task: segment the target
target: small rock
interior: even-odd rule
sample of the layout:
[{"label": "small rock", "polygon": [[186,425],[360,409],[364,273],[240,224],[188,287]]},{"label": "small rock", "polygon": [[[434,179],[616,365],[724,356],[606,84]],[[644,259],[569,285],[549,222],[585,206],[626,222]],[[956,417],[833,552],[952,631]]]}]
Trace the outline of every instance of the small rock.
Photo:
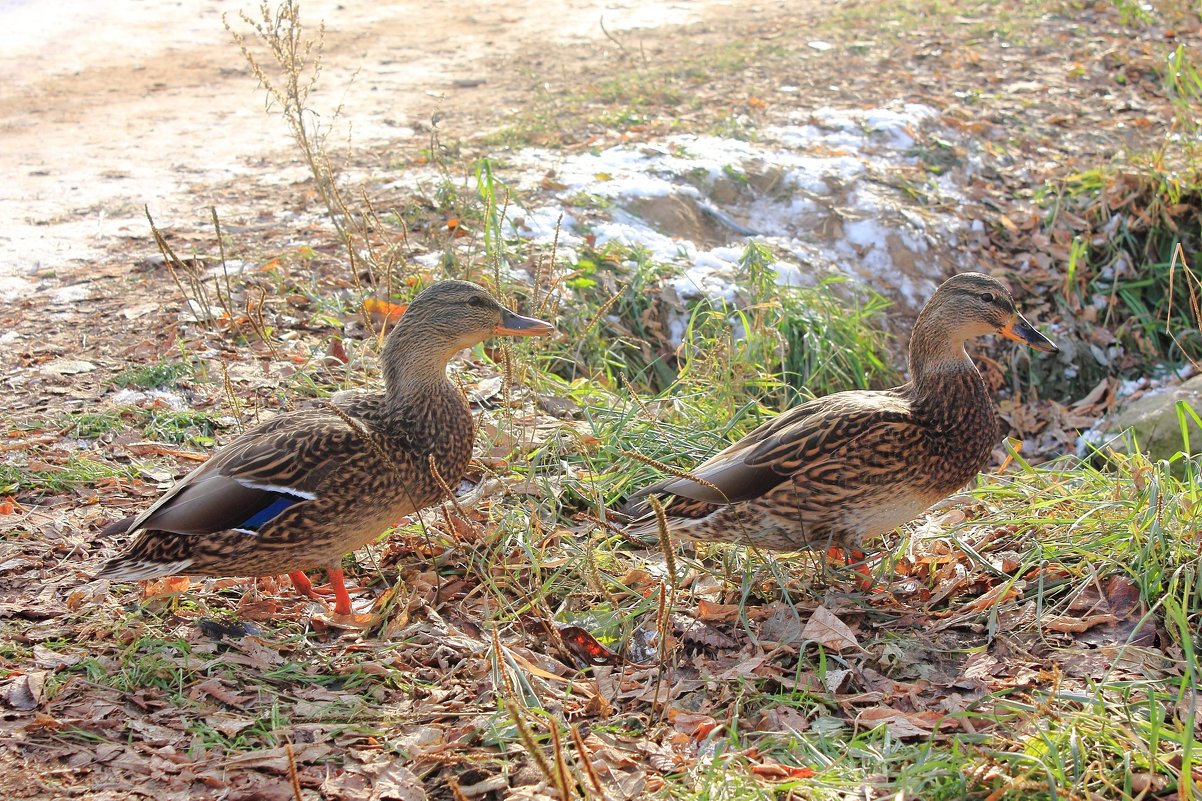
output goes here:
[{"label": "small rock", "polygon": [[[1130,430],[1140,450],[1154,460],[1166,459],[1183,450],[1185,446],[1177,410],[1177,402],[1183,402],[1196,413],[1202,413],[1202,376],[1196,376],[1175,387],[1144,395],[1109,417],[1099,428],[1110,433],[1108,437],[1116,444],[1124,441],[1122,434]],[[1202,452],[1202,431],[1190,415],[1185,413],[1190,446],[1195,453]]]},{"label": "small rock", "polygon": [[40,372],[58,375],[71,375],[89,372],[96,370],[97,366],[89,361],[77,359],[61,358],[48,362],[40,367]]}]

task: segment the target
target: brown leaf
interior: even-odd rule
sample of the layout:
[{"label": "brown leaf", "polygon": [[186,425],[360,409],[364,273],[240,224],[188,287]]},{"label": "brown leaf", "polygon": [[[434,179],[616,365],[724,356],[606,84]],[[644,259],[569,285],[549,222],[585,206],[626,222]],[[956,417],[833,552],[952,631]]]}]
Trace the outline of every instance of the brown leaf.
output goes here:
[{"label": "brown leaf", "polygon": [[706,714],[682,711],[671,706],[668,710],[668,717],[670,721],[677,730],[686,734],[696,740],[703,739],[720,724],[711,716]]},{"label": "brown leaf", "polygon": [[856,717],[856,725],[870,730],[884,723],[892,736],[899,739],[916,739],[929,737],[934,727],[918,715],[906,713],[888,706],[879,706],[863,710]]},{"label": "brown leaf", "polygon": [[702,621],[693,619],[683,615],[673,615],[673,622],[679,631],[682,642],[689,644],[695,644],[718,649],[732,649],[738,644],[732,637],[718,629]]},{"label": "brown leaf", "polygon": [[21,711],[30,711],[36,708],[40,704],[46,678],[50,671],[34,671],[18,676],[8,683],[6,701],[11,708]]},{"label": "brown leaf", "polygon": [[1110,614],[1097,614],[1078,617],[1063,615],[1048,615],[1041,619],[1042,627],[1046,630],[1070,633],[1081,633],[1101,624],[1109,624],[1117,622],[1118,618]]},{"label": "brown leaf", "polygon": [[839,652],[860,648],[857,638],[851,629],[832,612],[823,605],[815,609],[811,617],[802,630],[801,635],[802,639],[816,642],[826,647]]},{"label": "brown leaf", "polygon": [[1000,583],[981,596],[965,606],[965,611],[979,612],[1022,596],[1026,586],[1026,581],[1008,582]]},{"label": "brown leaf", "polygon": [[248,702],[255,698],[255,694],[240,694],[225,686],[221,680],[214,678],[197,685],[192,690],[206,693],[215,699],[230,706],[241,708],[246,706]]},{"label": "brown leaf", "polygon": [[700,599],[697,608],[697,616],[699,620],[710,622],[733,622],[737,620],[740,614],[741,604],[722,604]]},{"label": "brown leaf", "polygon": [[811,778],[816,775],[812,768],[805,766],[791,766],[771,761],[751,765],[752,774],[762,778],[774,781],[785,781],[795,779]]},{"label": "brown leaf", "polygon": [[400,759],[395,758],[385,763],[349,764],[345,772],[327,777],[321,786],[322,797],[338,801],[426,801],[427,795],[420,780]]},{"label": "brown leaf", "polygon": [[191,586],[191,579],[186,576],[173,576],[165,578],[148,581],[143,586],[142,600],[146,601],[169,597],[184,593]]},{"label": "brown leaf", "polygon": [[1140,602],[1140,591],[1138,585],[1129,578],[1119,575],[1115,575],[1106,581],[1105,590],[1105,595],[1112,613],[1121,618],[1127,617],[1137,612]]},{"label": "brown leaf", "polygon": [[[257,768],[283,774],[289,771],[289,758],[287,748],[280,747],[231,756],[222,763],[224,767],[243,769]],[[323,743],[309,743],[295,746],[293,750],[296,763],[314,763],[330,753],[334,749]]]},{"label": "brown leaf", "polygon": [[767,732],[802,732],[810,729],[810,721],[802,714],[792,707],[782,706],[778,706],[762,710],[753,730]]},{"label": "brown leaf", "polygon": [[70,656],[59,653],[39,644],[35,644],[33,649],[34,663],[37,667],[52,671],[61,667],[71,666],[81,661],[82,657],[77,655]]}]

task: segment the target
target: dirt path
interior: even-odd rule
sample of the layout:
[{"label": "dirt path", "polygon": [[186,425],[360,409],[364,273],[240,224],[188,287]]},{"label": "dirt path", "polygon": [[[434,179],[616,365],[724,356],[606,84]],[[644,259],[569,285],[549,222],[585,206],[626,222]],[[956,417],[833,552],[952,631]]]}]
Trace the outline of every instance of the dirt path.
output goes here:
[{"label": "dirt path", "polygon": [[[81,270],[119,238],[147,238],[143,203],[162,221],[207,217],[211,188],[235,178],[278,184],[301,178],[282,119],[264,113],[262,95],[220,19],[254,5],[220,0],[93,3],[75,0],[57,3],[51,15],[35,0],[2,0],[0,18],[12,42],[0,54],[0,71],[7,76],[0,94],[0,173],[7,177],[0,191],[0,291],[10,296],[31,291],[37,274]],[[313,32],[321,20],[326,24],[325,67],[313,105],[328,112],[344,103],[350,123],[336,126],[331,140],[364,144],[390,142],[401,148],[419,148],[426,139],[422,129],[435,113],[458,119],[458,129],[503,119],[508,109],[519,107],[532,80],[514,70],[487,69],[523,53],[537,61],[549,43],[588,53],[609,32],[623,32],[695,21],[708,14],[729,13],[730,4],[706,0],[650,4],[635,0],[514,0],[500,8],[480,0],[449,4],[426,1],[364,4],[314,0],[302,6],[302,19]]]}]

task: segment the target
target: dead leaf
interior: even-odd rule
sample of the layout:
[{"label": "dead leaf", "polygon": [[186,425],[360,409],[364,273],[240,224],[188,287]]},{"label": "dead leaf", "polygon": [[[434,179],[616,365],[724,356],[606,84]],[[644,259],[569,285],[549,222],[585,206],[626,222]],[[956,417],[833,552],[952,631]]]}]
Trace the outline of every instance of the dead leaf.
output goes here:
[{"label": "dead leaf", "polygon": [[804,732],[810,728],[810,721],[793,707],[777,706],[761,711],[753,730],[767,732]]},{"label": "dead leaf", "polygon": [[615,665],[623,663],[622,657],[596,640],[589,632],[578,626],[566,625],[558,628],[558,632],[562,640],[569,651],[586,665]]},{"label": "dead leaf", "polygon": [[737,620],[742,606],[738,604],[724,604],[712,602],[704,599],[699,599],[697,607],[697,616],[699,620],[710,622],[733,622]]},{"label": "dead leaf", "polygon": [[832,612],[823,605],[815,609],[811,617],[801,632],[802,639],[818,643],[825,647],[839,652],[860,648],[857,638],[851,629]]},{"label": "dead leaf", "polygon": [[173,576],[165,578],[147,581],[143,586],[142,601],[149,601],[179,595],[187,591],[191,584],[190,578],[186,576]]},{"label": "dead leaf", "polygon": [[52,650],[40,644],[35,644],[33,650],[34,662],[37,667],[52,671],[62,667],[72,666],[82,660],[82,656],[68,656]]},{"label": "dead leaf", "polygon": [[375,298],[366,298],[364,302],[364,310],[369,313],[377,324],[385,322],[394,323],[402,317],[409,304],[398,304]]},{"label": "dead leaf", "polygon": [[720,725],[719,721],[706,714],[683,711],[671,706],[668,710],[668,719],[678,731],[688,735],[695,740],[704,739],[711,732]]},{"label": "dead leaf", "polygon": [[918,715],[906,713],[888,706],[881,706],[861,711],[856,718],[856,725],[870,730],[884,723],[889,731],[890,735],[898,739],[916,739],[929,737],[935,728]]},{"label": "dead leaf", "polygon": [[1107,580],[1105,587],[1105,595],[1111,611],[1117,617],[1124,618],[1136,613],[1140,603],[1140,589],[1134,581],[1122,575],[1114,575]]},{"label": "dead leaf", "polygon": [[1065,615],[1048,615],[1043,617],[1040,622],[1044,630],[1069,633],[1078,633],[1086,631],[1098,625],[1115,623],[1120,619],[1110,614],[1097,614],[1080,617],[1076,617]]},{"label": "dead leaf", "polygon": [[716,649],[731,649],[736,647],[737,641],[724,632],[702,621],[682,615],[673,615],[673,623],[679,632],[681,641],[687,644],[694,644]]},{"label": "dead leaf", "polygon": [[503,376],[494,376],[480,381],[472,388],[468,389],[466,394],[469,402],[477,405],[481,405],[490,400],[500,393],[503,385]]},{"label": "dead leaf", "polygon": [[775,762],[763,762],[751,765],[750,769],[753,775],[772,781],[786,781],[796,779],[810,778],[816,775],[814,769],[804,766],[790,766]]},{"label": "dead leaf", "polygon": [[33,671],[18,676],[8,683],[6,701],[11,708],[21,711],[32,711],[40,704],[45,684],[49,671]]},{"label": "dead leaf", "polygon": [[989,608],[1012,600],[1021,597],[1027,584],[1024,580],[1015,582],[1004,582],[997,585],[964,607],[966,612],[979,612]]},{"label": "dead leaf", "polygon": [[358,764],[351,762],[343,773],[328,776],[321,784],[321,797],[337,801],[425,801],[427,795],[421,782],[401,760],[395,758],[383,765],[373,762]]},{"label": "dead leaf", "polygon": [[[283,774],[288,772],[290,763],[287,749],[283,747],[273,748],[231,756],[222,763],[223,767],[245,769],[257,768]],[[333,747],[322,743],[307,743],[307,744],[293,746],[293,755],[296,763],[315,763],[333,751]]]}]

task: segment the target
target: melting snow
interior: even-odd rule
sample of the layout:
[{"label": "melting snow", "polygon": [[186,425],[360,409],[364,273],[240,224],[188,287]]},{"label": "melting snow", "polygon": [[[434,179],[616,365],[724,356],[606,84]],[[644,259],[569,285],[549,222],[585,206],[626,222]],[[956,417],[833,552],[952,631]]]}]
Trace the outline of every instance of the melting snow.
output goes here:
[{"label": "melting snow", "polygon": [[[681,272],[670,284],[684,298],[733,299],[739,280],[739,261],[749,240],[762,241],[788,257],[775,264],[779,283],[811,285],[828,274],[842,274],[871,286],[914,312],[945,276],[972,264],[956,258],[957,245],[982,233],[980,227],[951,215],[916,206],[890,185],[890,173],[916,162],[911,153],[918,130],[939,116],[929,107],[909,104],[890,109],[821,109],[760,131],[763,140],[755,143],[711,136],[676,135],[648,144],[614,146],[598,152],[567,154],[535,148],[521,150],[509,161],[526,196],[541,198],[526,209],[513,209],[509,221],[513,234],[545,244],[558,237],[560,255],[572,263],[587,234],[598,248],[609,242],[644,248],[654,261],[677,265]],[[959,188],[945,181],[933,189],[956,199]],[[559,187],[548,203],[541,187],[549,180]]]}]

